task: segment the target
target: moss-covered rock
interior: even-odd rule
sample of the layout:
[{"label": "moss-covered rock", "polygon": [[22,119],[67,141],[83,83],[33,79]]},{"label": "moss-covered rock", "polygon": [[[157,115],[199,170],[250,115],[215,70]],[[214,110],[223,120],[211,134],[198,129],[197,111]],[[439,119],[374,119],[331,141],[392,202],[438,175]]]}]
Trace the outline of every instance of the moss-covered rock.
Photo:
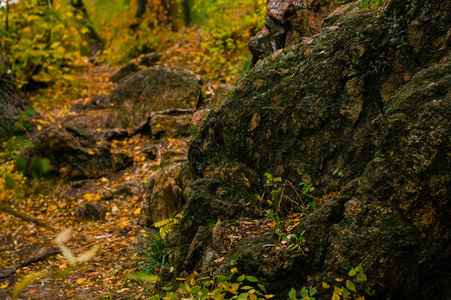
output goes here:
[{"label": "moss-covered rock", "polygon": [[[337,285],[335,278],[346,278],[350,269],[360,264],[364,267],[369,282],[356,282],[361,292],[365,286],[376,291],[374,299],[445,299],[450,296],[446,283],[450,281],[450,234],[451,138],[451,79],[450,44],[451,4],[436,0],[391,0],[386,8],[370,11],[350,10],[319,35],[277,52],[260,63],[240,81],[220,110],[212,111],[191,143],[189,153],[190,183],[182,184],[187,201],[179,232],[173,241],[176,246],[174,263],[177,271],[192,271],[211,249],[208,235],[192,253],[189,263],[183,261],[198,230],[209,218],[225,220],[252,215],[252,210],[240,205],[239,199],[252,199],[252,195],[263,192],[262,184],[265,173],[277,174],[284,179],[296,183],[304,182],[315,186],[318,194],[333,192],[342,187],[341,194],[328,200],[317,210],[302,221],[294,231],[299,235],[304,229],[307,248],[306,257],[284,255],[285,274],[274,276],[257,268],[258,264],[265,264],[262,252],[244,244],[230,256],[239,261],[247,272],[254,272],[265,280],[281,280],[271,285],[279,300],[286,298],[290,285],[295,288],[315,285],[320,289],[323,282]],[[228,176],[220,176],[222,170],[237,165],[251,175],[234,182]],[[330,299],[332,289],[322,289],[317,299]],[[343,173],[343,177],[332,175],[337,167]],[[276,273],[283,269],[277,264],[272,268]],[[312,281],[307,282],[305,274],[312,276]],[[239,186],[239,194],[231,192]],[[218,193],[219,187],[227,192]],[[249,260],[261,263],[245,263]]]}]

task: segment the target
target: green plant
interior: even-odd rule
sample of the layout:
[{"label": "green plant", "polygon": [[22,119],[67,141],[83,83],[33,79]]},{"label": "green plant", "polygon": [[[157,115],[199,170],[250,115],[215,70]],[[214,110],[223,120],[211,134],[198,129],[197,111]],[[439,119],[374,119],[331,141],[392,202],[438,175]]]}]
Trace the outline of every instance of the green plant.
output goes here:
[{"label": "green plant", "polygon": [[[317,289],[314,287],[310,289],[308,289],[305,287],[303,287],[300,293],[301,295],[301,296],[300,300],[314,300],[317,298],[313,297],[317,292]],[[290,300],[298,300],[298,298],[296,298],[296,292],[294,288],[292,288],[289,293],[289,295],[288,295]]]},{"label": "green plant", "polygon": [[290,242],[292,242],[292,244],[287,248],[292,249],[300,249],[305,243],[305,239],[303,235],[304,235],[306,231],[304,229],[299,236],[295,234],[291,234],[289,238]]},{"label": "green plant", "polygon": [[190,135],[193,137],[197,135],[199,131],[199,127],[195,125],[191,125],[190,131]]},{"label": "green plant", "polygon": [[277,213],[270,209],[269,208],[266,212],[266,217],[273,221],[276,225],[277,228],[280,228],[283,224],[283,222],[280,218]]},{"label": "green plant", "polygon": [[333,175],[336,175],[340,177],[343,177],[343,173],[341,172],[339,168],[335,168],[333,172]]},{"label": "green plant", "polygon": [[[238,276],[238,272],[237,268],[233,268],[229,276],[223,275],[216,275],[212,278],[208,277],[199,277],[196,271],[191,278],[177,278],[177,280],[181,281],[178,288],[171,286],[163,287],[161,292],[165,295],[156,294],[149,299],[152,300],[166,299],[164,300],[181,299],[211,299],[215,300],[232,299],[243,300],[247,299],[252,300],[258,300],[269,299],[273,297],[273,295],[268,294],[264,285],[258,283],[258,279],[253,276],[242,275]],[[154,281],[159,278],[152,278],[148,281]]]},{"label": "green plant", "polygon": [[[363,268],[360,264],[356,267],[351,269],[348,273],[348,275],[350,278],[345,281],[345,286],[340,287],[335,286],[331,300],[347,299],[353,295],[355,299],[362,300],[366,299],[357,291],[356,283],[360,283],[361,284],[367,282],[367,276],[362,272]],[[364,289],[365,293],[370,296],[374,294],[371,290],[367,285]]]},{"label": "green plant", "polygon": [[282,189],[280,186],[282,185],[282,181],[281,177],[274,177],[269,173],[265,173],[266,181],[266,185],[264,186],[270,187],[272,188],[270,192],[271,199],[270,204],[277,210],[278,207],[281,199],[282,193]]},{"label": "green plant", "polygon": [[29,148],[33,148],[34,144],[22,138],[14,136],[5,143],[4,144],[4,151],[0,154],[6,161],[13,162],[16,170],[25,170],[31,174],[35,179],[50,171],[50,161],[48,158],[40,157],[32,157],[28,159],[21,155],[21,152]]},{"label": "green plant", "polygon": [[138,266],[142,271],[146,273],[150,273],[160,269],[167,264],[170,260],[172,254],[169,247],[167,238],[162,232],[158,226],[155,232],[149,232],[146,227],[147,232],[144,236],[145,244],[144,242],[144,247],[137,250],[138,254],[144,259],[138,262]]},{"label": "green plant", "polygon": [[30,108],[20,115],[14,125],[13,131],[18,132],[25,132],[31,127],[30,122],[32,115],[36,114],[36,110],[32,108]]},{"label": "green plant", "polygon": [[308,192],[312,192],[316,189],[313,186],[308,184],[304,182],[301,182],[299,185],[301,188],[302,193],[305,194],[310,193]]}]

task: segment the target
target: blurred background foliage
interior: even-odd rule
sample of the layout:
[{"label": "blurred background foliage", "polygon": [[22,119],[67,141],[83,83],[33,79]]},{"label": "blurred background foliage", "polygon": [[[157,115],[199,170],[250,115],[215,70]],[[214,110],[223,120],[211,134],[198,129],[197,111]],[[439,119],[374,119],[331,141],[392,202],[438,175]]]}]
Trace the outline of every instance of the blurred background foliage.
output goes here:
[{"label": "blurred background foliage", "polygon": [[[266,0],[146,0],[146,9],[139,12],[138,7],[144,0],[30,0],[15,2],[11,0],[0,0],[0,52],[9,58],[13,65],[19,86],[27,90],[33,90],[60,81],[72,81],[71,74],[77,73],[79,68],[91,63],[106,63],[110,65],[120,65],[152,51],[159,51],[165,64],[185,67],[204,76],[208,80],[214,81],[231,82],[250,67],[250,54],[247,47],[250,37],[263,27],[266,4]],[[91,33],[97,34],[100,39],[94,51],[92,45],[92,37],[87,37]]]}]

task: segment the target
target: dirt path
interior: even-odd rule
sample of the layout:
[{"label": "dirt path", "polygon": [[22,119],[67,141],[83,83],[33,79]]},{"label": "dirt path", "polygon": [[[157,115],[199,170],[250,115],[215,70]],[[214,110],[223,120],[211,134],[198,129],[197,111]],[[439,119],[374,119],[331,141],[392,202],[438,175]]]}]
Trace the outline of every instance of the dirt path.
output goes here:
[{"label": "dirt path", "polygon": [[[30,180],[29,195],[16,203],[14,208],[51,224],[51,229],[40,227],[4,213],[0,213],[0,275],[18,263],[46,249],[54,247],[53,239],[62,229],[70,228],[74,229],[74,235],[67,245],[75,254],[81,254],[96,244],[101,244],[100,250],[92,260],[81,265],[64,279],[56,279],[49,277],[39,278],[21,293],[19,299],[140,299],[146,289],[144,285],[134,283],[126,278],[129,273],[138,269],[136,264],[139,260],[136,250],[143,246],[142,235],[146,232],[137,222],[148,176],[161,167],[163,153],[178,153],[177,161],[186,159],[186,145],[188,138],[155,140],[138,134],[122,141],[111,141],[111,147],[127,151],[133,158],[133,164],[124,170],[101,178],[71,182],[60,180]],[[85,105],[108,94],[115,86],[107,80],[117,69],[97,66],[78,78],[73,86],[55,86],[34,97],[34,104],[47,119],[38,125],[43,128],[50,123],[59,124],[61,118],[69,115],[74,119],[87,115],[104,117],[109,108],[101,110],[84,110],[77,113],[69,110],[76,102]],[[18,269],[14,274],[0,279],[0,299],[10,299],[13,286],[24,276],[41,270],[60,271],[67,269],[67,264],[62,254],[56,254]],[[105,219],[101,221],[88,221],[76,217],[76,207],[87,200],[100,204],[106,211]],[[159,155],[149,156],[145,149],[159,144],[160,151]],[[126,187],[130,185],[142,187],[137,191]],[[123,191],[117,192],[118,185]]]}]

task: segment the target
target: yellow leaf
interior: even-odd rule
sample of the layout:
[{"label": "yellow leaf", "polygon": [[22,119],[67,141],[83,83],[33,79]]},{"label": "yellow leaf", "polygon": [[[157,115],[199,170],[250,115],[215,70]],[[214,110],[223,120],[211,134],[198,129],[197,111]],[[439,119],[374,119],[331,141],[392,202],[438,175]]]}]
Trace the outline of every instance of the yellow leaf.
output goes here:
[{"label": "yellow leaf", "polygon": [[142,208],[138,208],[136,209],[135,209],[133,213],[135,216],[139,216],[141,209]]},{"label": "yellow leaf", "polygon": [[330,284],[329,286],[326,282],[323,282],[322,285],[323,288],[326,289],[330,288]]},{"label": "yellow leaf", "polygon": [[332,296],[331,300],[340,300],[340,296],[334,291],[333,295]]},{"label": "yellow leaf", "polygon": [[226,257],[221,257],[213,261],[216,263],[219,263],[223,261],[225,258]]},{"label": "yellow leaf", "polygon": [[4,284],[0,286],[0,289],[4,289],[8,287],[9,285],[9,283],[4,283]]},{"label": "yellow leaf", "polygon": [[312,277],[308,275],[307,276],[307,282],[310,282],[312,279]]},{"label": "yellow leaf", "polygon": [[176,280],[180,281],[184,281],[187,279],[183,278],[179,278],[181,277],[177,278],[176,279]]},{"label": "yellow leaf", "polygon": [[90,155],[95,155],[94,151],[91,149],[88,151],[89,156]]},{"label": "yellow leaf", "polygon": [[341,294],[343,293],[343,289],[336,286],[334,286],[334,294],[342,295]]},{"label": "yellow leaf", "polygon": [[81,279],[77,279],[76,282],[78,284],[82,284],[85,279],[83,278],[79,278]]},{"label": "yellow leaf", "polygon": [[196,281],[193,277],[190,281],[191,286],[195,286],[196,282]]},{"label": "yellow leaf", "polygon": [[95,194],[91,193],[86,193],[83,197],[84,199],[88,201],[92,201],[95,200],[96,196]]}]

